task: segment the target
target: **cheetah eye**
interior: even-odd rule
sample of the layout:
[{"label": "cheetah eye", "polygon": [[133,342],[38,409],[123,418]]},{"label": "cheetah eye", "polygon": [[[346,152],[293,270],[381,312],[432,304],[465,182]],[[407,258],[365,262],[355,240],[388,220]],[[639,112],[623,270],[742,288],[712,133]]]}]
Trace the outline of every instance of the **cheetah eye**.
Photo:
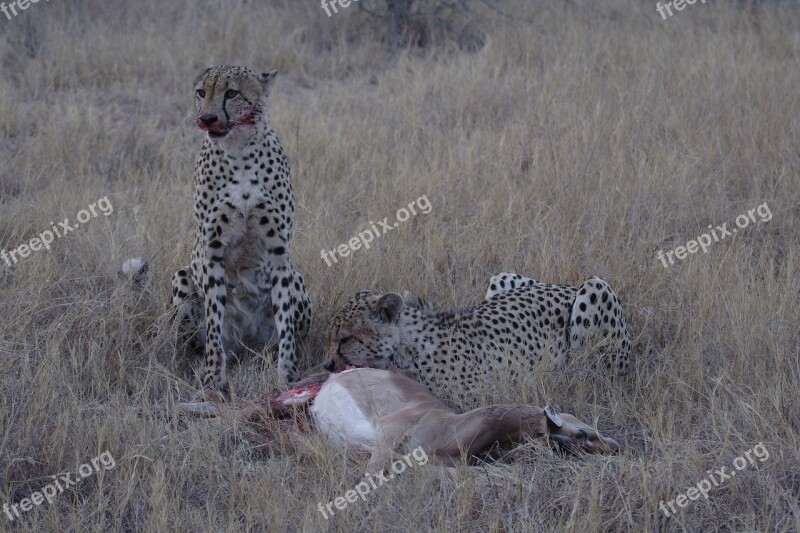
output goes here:
[{"label": "cheetah eye", "polygon": [[226,98],[230,99],[234,98],[240,94],[239,91],[233,90],[234,89],[230,89],[226,91],[225,96]]},{"label": "cheetah eye", "polygon": [[206,94],[205,90],[201,89],[198,89],[196,92],[196,96],[200,98],[204,98]]},{"label": "cheetah eye", "polygon": [[354,337],[350,336],[345,336],[341,338],[340,337],[339,342],[340,346],[345,344],[349,342]]}]

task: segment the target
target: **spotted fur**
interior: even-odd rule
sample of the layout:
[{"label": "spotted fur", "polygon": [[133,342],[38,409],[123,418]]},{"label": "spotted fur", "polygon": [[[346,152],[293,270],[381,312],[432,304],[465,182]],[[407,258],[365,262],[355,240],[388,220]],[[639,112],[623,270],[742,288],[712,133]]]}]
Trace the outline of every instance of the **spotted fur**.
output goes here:
[{"label": "spotted fur", "polygon": [[554,368],[563,367],[572,351],[582,347],[598,348],[598,362],[613,374],[622,375],[629,370],[631,341],[620,302],[608,284],[595,276],[578,287],[547,284],[513,274],[502,274],[492,278],[486,300],[466,310],[437,312],[404,304],[402,297],[393,293],[359,292],[337,311],[327,333],[327,368],[338,370],[349,364],[378,368],[395,367],[412,370],[423,383],[434,389],[444,387],[459,395],[476,387],[486,375],[514,364],[524,370],[539,368],[542,362]]},{"label": "spotted fur", "polygon": [[253,344],[278,346],[278,372],[280,381],[290,384],[297,376],[297,338],[309,330],[311,310],[303,276],[293,269],[289,254],[295,204],[288,162],[267,115],[267,100],[276,72],[257,74],[247,68],[234,66],[215,66],[205,70],[195,83],[196,123],[207,134],[195,167],[194,194],[195,241],[190,265],[176,272],[172,279],[173,305],[179,309],[182,331],[205,355],[204,385],[224,388],[227,384],[226,371],[227,349]]}]

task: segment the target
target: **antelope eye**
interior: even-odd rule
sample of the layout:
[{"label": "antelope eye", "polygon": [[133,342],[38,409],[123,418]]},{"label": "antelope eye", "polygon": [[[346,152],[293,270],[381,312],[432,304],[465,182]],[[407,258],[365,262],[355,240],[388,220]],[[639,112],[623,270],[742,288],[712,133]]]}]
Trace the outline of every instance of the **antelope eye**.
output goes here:
[{"label": "antelope eye", "polygon": [[198,89],[196,92],[196,96],[200,98],[204,98],[206,94],[205,90],[201,89]]},{"label": "antelope eye", "polygon": [[239,92],[235,90],[230,89],[226,91],[225,96],[226,98],[230,99],[234,98],[240,94]]},{"label": "antelope eye", "polygon": [[583,430],[578,430],[575,436],[577,440],[585,440],[587,439],[587,435],[585,431]]}]

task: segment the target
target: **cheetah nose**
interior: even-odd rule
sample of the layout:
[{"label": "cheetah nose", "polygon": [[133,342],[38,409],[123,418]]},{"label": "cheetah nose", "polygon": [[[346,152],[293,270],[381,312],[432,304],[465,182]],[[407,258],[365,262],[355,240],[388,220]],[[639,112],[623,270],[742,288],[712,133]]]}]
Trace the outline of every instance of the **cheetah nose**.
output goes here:
[{"label": "cheetah nose", "polygon": [[207,113],[200,116],[198,119],[201,122],[206,126],[210,126],[215,123],[218,119],[217,115]]},{"label": "cheetah nose", "polygon": [[323,367],[326,371],[333,372],[335,367],[335,363],[332,359],[331,361],[327,362]]}]

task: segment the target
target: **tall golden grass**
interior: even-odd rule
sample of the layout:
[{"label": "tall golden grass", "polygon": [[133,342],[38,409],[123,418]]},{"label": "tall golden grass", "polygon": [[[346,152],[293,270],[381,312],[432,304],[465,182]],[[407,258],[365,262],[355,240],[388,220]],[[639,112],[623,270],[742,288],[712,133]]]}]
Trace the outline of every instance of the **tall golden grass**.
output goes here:
[{"label": "tall golden grass", "polygon": [[[513,18],[486,11],[472,26],[484,33],[485,47],[471,54],[445,42],[428,49],[386,50],[378,23],[352,7],[328,18],[317,2],[243,1],[38,2],[10,21],[0,15],[0,248],[12,249],[106,195],[115,213],[96,219],[11,268],[0,263],[0,502],[14,503],[108,449],[117,464],[11,522],[0,513],[0,531],[661,531],[800,531],[799,277],[800,7],[791,3],[697,3],[663,22],[650,1],[621,0],[505,3]],[[167,311],[170,275],[188,262],[192,240],[192,171],[201,136],[191,121],[191,82],[204,66],[218,62],[281,71],[271,102],[271,120],[290,158],[298,203],[292,252],[295,265],[307,278],[314,306],[314,328],[303,350],[306,368],[321,361],[325,324],[344,299],[357,289],[410,290],[442,308],[468,306],[482,299],[490,274],[510,270],[549,282],[578,284],[591,275],[603,276],[621,296],[636,341],[634,370],[627,379],[613,383],[577,361],[564,372],[521,376],[487,391],[485,401],[549,402],[596,424],[626,447],[619,457],[563,458],[530,443],[506,466],[460,469],[454,478],[434,468],[414,468],[327,521],[316,509],[361,480],[365,457],[332,451],[319,436],[283,434],[267,443],[239,420],[188,420],[174,406],[192,395],[197,382],[177,348]],[[672,248],[767,201],[774,216],[665,270],[655,252]],[[425,194],[433,209],[328,268],[320,254]],[[762,441],[770,456],[667,519],[658,507]],[[273,355],[262,351],[242,358],[229,372],[235,394],[243,399],[276,390]],[[122,261],[136,255],[151,259],[150,276],[144,291],[132,291],[117,272]]]}]

